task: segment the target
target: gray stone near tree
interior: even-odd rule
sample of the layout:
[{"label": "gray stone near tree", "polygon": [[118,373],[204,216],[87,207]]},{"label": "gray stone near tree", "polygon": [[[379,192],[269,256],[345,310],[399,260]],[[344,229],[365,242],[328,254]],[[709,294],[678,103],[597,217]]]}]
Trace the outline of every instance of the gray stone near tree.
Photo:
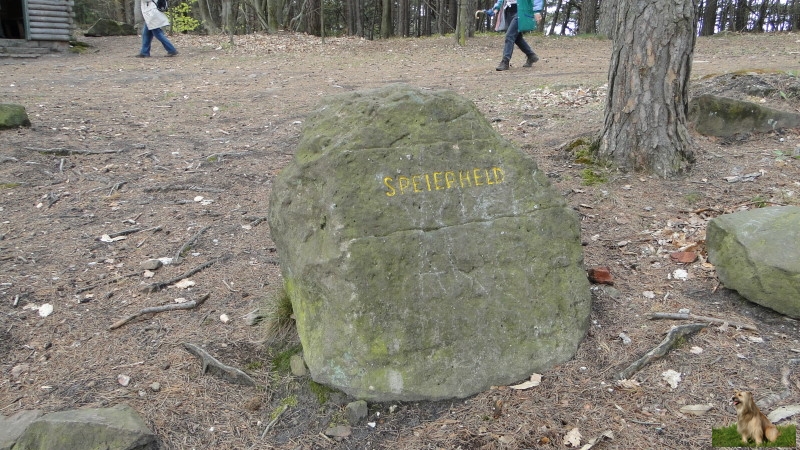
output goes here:
[{"label": "gray stone near tree", "polygon": [[690,112],[689,116],[696,132],[707,136],[728,137],[739,134],[759,132],[767,132],[787,128],[796,128],[800,126],[800,114],[773,109],[765,106],[750,102],[722,97],[709,94],[705,94],[691,100],[689,106]]},{"label": "gray stone near tree", "polygon": [[100,19],[83,34],[88,37],[116,36],[137,35],[136,29],[130,24],[115,21],[111,19]]},{"label": "gray stone near tree", "polygon": [[268,218],[293,308],[307,366],[313,379],[357,398],[374,401],[462,398],[489,388],[522,380],[572,358],[587,329],[592,300],[583,262],[578,215],[553,188],[535,162],[499,135],[473,104],[452,92],[423,90],[402,85],[390,85],[383,88],[331,97],[307,121],[293,161],[274,180]]},{"label": "gray stone near tree", "polygon": [[130,406],[122,404],[109,408],[87,408],[50,413],[40,417],[29,424],[25,430],[18,438],[12,450],[83,450],[92,449],[115,450],[154,450],[158,449],[156,436],[149,430],[141,416]]},{"label": "gray stone near tree", "polygon": [[707,228],[706,239],[709,261],[714,264],[720,281],[728,288],[735,290],[746,299],[791,317],[800,318],[800,243],[800,206],[762,208],[722,215],[710,221]]},{"label": "gray stone near tree", "polygon": [[13,104],[6,104],[0,103],[0,129],[5,129],[31,126],[31,123],[26,112],[24,106]]}]

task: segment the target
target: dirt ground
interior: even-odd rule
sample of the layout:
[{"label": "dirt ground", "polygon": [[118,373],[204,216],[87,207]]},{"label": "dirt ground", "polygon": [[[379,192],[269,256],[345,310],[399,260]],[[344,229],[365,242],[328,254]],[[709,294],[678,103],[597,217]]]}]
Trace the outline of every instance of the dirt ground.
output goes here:
[{"label": "dirt ground", "polygon": [[[166,449],[479,449],[567,448],[566,434],[578,428],[584,443],[612,431],[597,448],[711,448],[711,428],[733,424],[735,413],[729,402],[733,389],[753,390],[757,398],[774,397],[769,408],[800,403],[800,332],[797,322],[748,302],[718,284],[713,268],[702,259],[686,265],[671,261],[669,253],[703,241],[707,220],[720,214],[769,204],[800,205],[800,135],[797,130],[723,140],[695,135],[696,165],[690,176],[676,181],[611,171],[605,183],[585,185],[582,166],[569,158],[563,144],[600,128],[611,43],[596,38],[528,37],[541,59],[531,70],[522,68],[523,56],[516,52],[509,72],[495,72],[503,37],[495,35],[476,37],[459,49],[450,37],[377,41],[314,38],[281,33],[274,36],[211,37],[173,36],[181,55],[168,59],[156,41],[151,59],[137,59],[138,37],[81,38],[92,46],[83,54],[54,55],[30,60],[0,59],[0,101],[25,105],[33,127],[0,132],[0,413],[7,416],[24,409],[51,411],[128,403],[141,413]],[[316,390],[307,380],[273,369],[272,359],[282,347],[279,339],[268,339],[265,325],[249,325],[247,313],[268,308],[282,285],[278,260],[265,219],[272,179],[291,159],[305,119],[323,96],[393,82],[455,91],[474,101],[503,135],[532,156],[581,216],[586,267],[609,266],[615,286],[593,286],[592,326],[574,359],[543,374],[542,385],[525,391],[499,387],[462,400],[370,405],[369,422],[352,428],[350,437],[336,439],[323,434],[330,425],[343,425],[345,397]],[[800,111],[800,34],[728,35],[698,39],[693,66],[692,89],[743,97],[789,111]],[[689,338],[686,343],[633,376],[638,385],[617,386],[614,375],[660,342],[671,326],[686,322],[648,320],[647,313],[680,311],[756,326],[758,331],[714,325]],[[201,345],[222,362],[246,370],[262,387],[244,387],[201,373],[199,360],[183,349],[185,341]],[[110,331],[109,325],[143,308],[199,299],[209,297],[199,308],[142,316]],[[178,255],[182,260],[146,274],[141,262]],[[700,417],[679,411],[694,403],[713,406]],[[681,381],[672,389],[661,377],[666,370],[681,372]],[[755,181],[730,183],[724,177],[760,172]],[[182,288],[170,285],[194,269],[193,286]],[[264,433],[283,403],[289,409]],[[688,271],[688,281],[673,278],[676,269]],[[54,307],[50,316],[39,316],[43,303]],[[126,387],[119,383],[118,375],[131,377]]]}]

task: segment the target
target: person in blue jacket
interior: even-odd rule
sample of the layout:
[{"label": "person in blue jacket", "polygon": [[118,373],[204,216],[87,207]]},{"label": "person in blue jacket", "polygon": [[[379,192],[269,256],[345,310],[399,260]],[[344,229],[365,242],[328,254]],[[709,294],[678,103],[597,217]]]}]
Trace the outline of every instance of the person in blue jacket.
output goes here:
[{"label": "person in blue jacket", "polygon": [[[497,0],[496,4],[485,13],[491,17],[497,12],[502,12],[507,26],[502,60],[496,68],[497,71],[504,71],[509,69],[513,49],[515,44],[526,56],[526,61],[522,67],[530,67],[540,59],[523,37],[523,32],[533,30],[541,20],[541,12],[543,8],[543,0],[508,0]],[[520,14],[524,16],[521,24],[519,18]]]}]

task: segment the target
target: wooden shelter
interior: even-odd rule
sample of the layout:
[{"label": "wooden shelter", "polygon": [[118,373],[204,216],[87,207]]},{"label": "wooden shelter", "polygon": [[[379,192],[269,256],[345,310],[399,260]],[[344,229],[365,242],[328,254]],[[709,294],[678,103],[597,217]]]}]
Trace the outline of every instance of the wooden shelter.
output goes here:
[{"label": "wooden shelter", "polygon": [[74,0],[0,0],[0,56],[15,54],[33,54],[66,49],[74,31]]}]

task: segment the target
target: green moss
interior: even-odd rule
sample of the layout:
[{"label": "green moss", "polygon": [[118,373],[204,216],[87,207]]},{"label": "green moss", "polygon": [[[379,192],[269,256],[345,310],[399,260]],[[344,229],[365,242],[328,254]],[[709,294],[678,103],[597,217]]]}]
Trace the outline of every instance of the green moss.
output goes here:
[{"label": "green moss", "polygon": [[[741,437],[737,431],[736,423],[727,427],[721,428],[716,428],[712,429],[712,447],[756,447],[755,443],[751,441],[746,445],[742,443]],[[787,447],[792,448],[796,447],[796,425],[787,425],[785,426],[778,426],[779,436],[776,442],[765,442],[759,447]]]},{"label": "green moss", "polygon": [[5,189],[12,189],[20,186],[21,184],[19,183],[10,182],[6,183],[0,183],[0,190]]},{"label": "green moss", "polygon": [[317,398],[320,405],[324,404],[328,401],[330,394],[337,392],[336,390],[322,384],[314,382],[313,380],[309,379],[308,384],[310,390]]},{"label": "green moss", "polygon": [[751,199],[751,203],[757,208],[762,208],[766,206],[767,206],[767,202],[763,197],[759,196],[756,196]]},{"label": "green moss", "polygon": [[582,184],[586,186],[601,184],[607,182],[607,177],[603,174],[597,171],[590,168],[587,168],[583,170],[582,169],[581,174]]},{"label": "green moss", "polygon": [[275,409],[271,411],[270,416],[270,420],[274,420],[280,415],[288,408],[297,406],[298,400],[295,395],[291,395],[282,399],[279,404]]}]

